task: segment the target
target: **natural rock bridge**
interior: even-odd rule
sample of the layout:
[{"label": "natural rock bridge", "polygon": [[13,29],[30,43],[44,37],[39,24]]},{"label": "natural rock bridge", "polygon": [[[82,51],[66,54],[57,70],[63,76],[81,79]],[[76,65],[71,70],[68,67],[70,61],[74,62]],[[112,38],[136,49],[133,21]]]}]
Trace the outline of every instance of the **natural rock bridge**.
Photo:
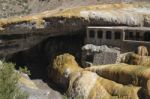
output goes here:
[{"label": "natural rock bridge", "polygon": [[73,35],[78,33],[82,33],[80,31],[84,30],[85,26],[86,28],[85,23],[87,23],[82,21],[85,21],[81,18],[72,18],[65,20],[67,19],[63,18],[59,17],[61,18],[56,18],[44,19],[44,22],[40,24],[35,23],[34,21],[32,22],[24,22],[13,24],[7,24],[9,25],[2,27],[5,29],[2,31],[0,31],[0,54],[1,58],[5,58],[7,55],[21,51],[26,50],[34,46],[44,40],[50,37],[60,36],[65,35]]},{"label": "natural rock bridge", "polygon": [[[105,9],[109,8],[105,5],[95,6],[87,6],[79,8],[73,8],[72,10],[68,9],[64,10],[45,12],[22,17],[20,16],[12,18],[5,19],[1,19],[0,22],[0,57],[4,58],[6,56],[9,54],[14,53],[28,49],[36,45],[40,42],[50,37],[54,37],[59,36],[66,35],[83,34],[85,30],[86,26],[138,26],[136,27],[143,26],[150,26],[149,15],[149,13],[146,13],[150,10],[143,10],[143,9],[140,5],[138,6],[135,4],[126,4],[122,5],[118,4],[108,4],[108,5],[112,10],[108,11]],[[124,9],[125,8],[129,9],[131,13],[128,13],[128,9],[126,12]],[[122,16],[118,16],[116,15],[120,15],[120,11]],[[139,9],[141,9],[140,11],[139,13]],[[109,15],[111,16],[106,16]]]}]

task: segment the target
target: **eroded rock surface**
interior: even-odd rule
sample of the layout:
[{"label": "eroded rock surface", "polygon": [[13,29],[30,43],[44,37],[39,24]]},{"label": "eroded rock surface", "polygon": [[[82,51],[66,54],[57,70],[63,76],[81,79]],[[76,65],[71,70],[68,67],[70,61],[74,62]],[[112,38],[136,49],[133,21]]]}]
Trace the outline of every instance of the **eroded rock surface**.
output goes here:
[{"label": "eroded rock surface", "polygon": [[[66,92],[68,96],[68,97],[73,98],[93,99],[113,99],[113,98],[117,99],[121,99],[126,97],[128,99],[128,98],[137,99],[143,98],[139,97],[143,94],[140,90],[141,90],[141,87],[132,86],[132,85],[130,86],[119,84],[113,81],[103,78],[95,73],[90,71],[87,71],[79,67],[79,66],[76,62],[74,57],[72,55],[68,54],[62,54],[64,55],[57,56],[53,64],[53,69],[56,71],[54,72],[55,78],[54,76],[52,77],[53,81],[59,84],[60,85],[65,84],[63,85],[68,84],[69,85],[65,85],[68,87]],[[66,81],[68,81],[68,83],[63,83]],[[63,87],[65,86],[61,86]]]},{"label": "eroded rock surface", "polygon": [[130,65],[135,65],[148,66],[149,68],[150,64],[150,56],[143,56],[136,54],[133,52],[126,52],[128,53],[121,54],[119,57],[119,58],[118,62],[123,63],[132,64]]},{"label": "eroded rock surface", "polygon": [[52,89],[45,83],[41,80],[31,80],[26,74],[22,74],[22,76],[20,80],[19,81],[19,86],[20,86],[22,91],[26,92],[29,96],[29,98],[27,99],[63,99],[61,94],[58,92]]},{"label": "eroded rock surface", "polygon": [[120,49],[116,47],[108,47],[107,45],[103,45],[99,46],[91,44],[87,44],[83,46],[82,49],[82,64],[84,67],[88,67],[94,65],[110,64],[112,64],[117,63],[118,59],[118,57],[120,54]]}]

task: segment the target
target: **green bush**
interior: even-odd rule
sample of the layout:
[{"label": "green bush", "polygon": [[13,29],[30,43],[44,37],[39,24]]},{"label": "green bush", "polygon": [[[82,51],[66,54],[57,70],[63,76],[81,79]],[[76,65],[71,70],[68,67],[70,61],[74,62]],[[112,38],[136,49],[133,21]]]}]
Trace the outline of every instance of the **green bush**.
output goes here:
[{"label": "green bush", "polygon": [[10,63],[2,63],[4,64],[0,65],[0,99],[27,99],[28,97],[28,95],[26,93],[22,92],[21,91],[19,87],[18,88],[19,73],[20,72],[15,71],[14,66],[14,64]]},{"label": "green bush", "polygon": [[19,67],[19,71],[22,73],[24,73],[30,76],[31,74],[29,69],[25,66],[23,67]]}]

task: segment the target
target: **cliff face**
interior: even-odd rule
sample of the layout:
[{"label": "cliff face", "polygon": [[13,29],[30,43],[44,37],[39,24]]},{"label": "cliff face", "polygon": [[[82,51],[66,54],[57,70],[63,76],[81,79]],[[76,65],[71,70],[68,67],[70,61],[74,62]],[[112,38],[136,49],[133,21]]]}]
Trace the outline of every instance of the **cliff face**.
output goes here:
[{"label": "cliff face", "polygon": [[85,24],[87,24],[85,20],[81,18],[72,18],[68,19],[59,17],[57,18],[55,18],[45,19],[45,23],[42,25],[42,29],[41,27],[37,27],[37,26],[38,25],[33,22],[25,22],[13,24],[5,27],[5,30],[0,32],[0,54],[1,58],[3,58],[10,54],[25,50],[29,49],[46,39],[47,39],[50,37],[54,37],[59,36],[66,35],[83,34],[85,33]]}]

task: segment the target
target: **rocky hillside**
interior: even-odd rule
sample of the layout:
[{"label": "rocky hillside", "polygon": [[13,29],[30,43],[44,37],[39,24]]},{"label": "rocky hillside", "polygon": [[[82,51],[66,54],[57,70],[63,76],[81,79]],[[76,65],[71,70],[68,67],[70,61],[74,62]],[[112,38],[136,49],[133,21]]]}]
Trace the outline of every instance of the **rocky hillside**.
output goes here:
[{"label": "rocky hillside", "polygon": [[28,6],[28,0],[0,0],[0,18],[5,17],[15,16],[20,15],[24,15],[29,14],[30,10]]},{"label": "rocky hillside", "polygon": [[[88,5],[92,5],[104,3],[113,3],[128,2],[133,2],[142,1],[140,0],[29,0],[28,4],[30,9],[31,9],[31,13],[39,12],[47,10],[57,9],[61,10],[66,8],[75,7]],[[149,1],[147,0],[141,0],[144,1]]]},{"label": "rocky hillside", "polygon": [[13,16],[24,15],[36,13],[45,11],[50,10],[62,10],[66,8],[82,6],[91,5],[99,4],[104,3],[117,3],[124,2],[128,3],[135,2],[143,1],[141,2],[150,1],[148,0],[91,0],[93,1],[89,0],[0,0],[0,18]]},{"label": "rocky hillside", "polygon": [[55,10],[47,11],[40,13],[32,15],[21,17],[4,18],[0,19],[0,34],[1,32],[0,39],[1,39],[0,43],[1,43],[0,47],[1,51],[0,50],[0,55],[5,57],[9,54],[29,49],[37,44],[43,40],[48,38],[51,37],[65,35],[84,34],[85,32],[86,26],[95,26],[93,25],[100,26],[131,26],[150,26],[150,4],[148,3],[141,3],[125,4],[120,3],[116,4],[103,4],[87,6],[83,6],[71,8],[67,8],[63,10]]}]

